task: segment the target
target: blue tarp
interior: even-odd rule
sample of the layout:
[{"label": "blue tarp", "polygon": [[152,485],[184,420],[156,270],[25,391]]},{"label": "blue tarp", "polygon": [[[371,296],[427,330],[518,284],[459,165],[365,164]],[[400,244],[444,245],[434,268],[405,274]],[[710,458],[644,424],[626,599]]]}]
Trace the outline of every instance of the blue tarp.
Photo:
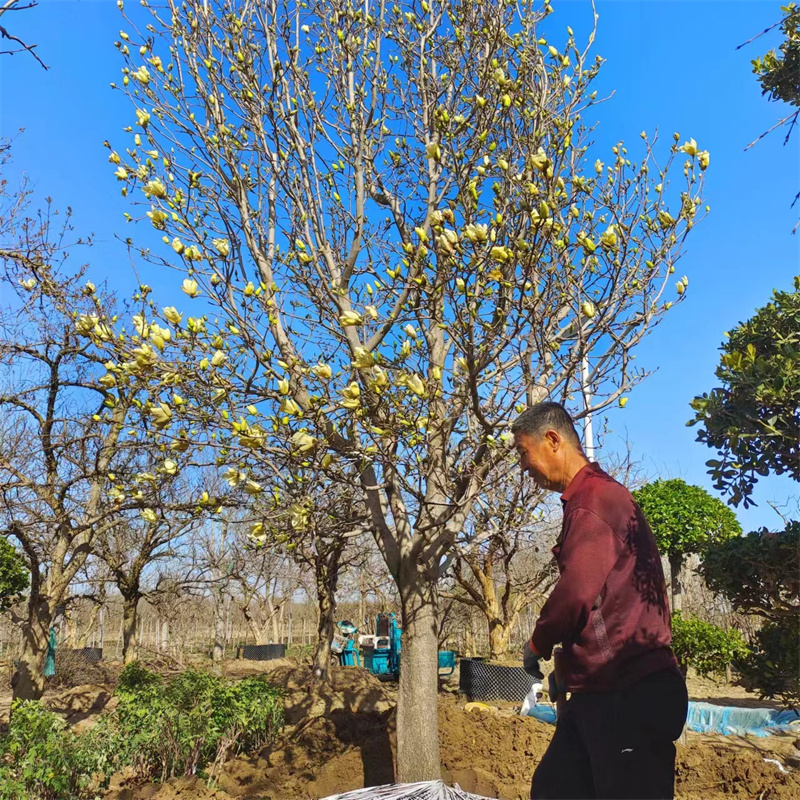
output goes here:
[{"label": "blue tarp", "polygon": [[764,708],[745,708],[721,706],[703,702],[690,702],[687,720],[687,728],[692,731],[704,733],[717,733],[725,735],[746,735],[766,736],[779,731],[796,731],[800,734],[800,714],[795,711]]},{"label": "blue tarp", "polygon": [[[765,736],[782,731],[795,731],[800,733],[800,713],[794,711],[763,708],[745,708],[721,706],[708,703],[690,701],[687,719],[687,728],[692,731],[703,733],[716,733],[726,735],[746,735]],[[547,723],[554,724],[556,719],[556,712],[554,707],[548,704],[537,704],[528,711],[528,715]]]}]

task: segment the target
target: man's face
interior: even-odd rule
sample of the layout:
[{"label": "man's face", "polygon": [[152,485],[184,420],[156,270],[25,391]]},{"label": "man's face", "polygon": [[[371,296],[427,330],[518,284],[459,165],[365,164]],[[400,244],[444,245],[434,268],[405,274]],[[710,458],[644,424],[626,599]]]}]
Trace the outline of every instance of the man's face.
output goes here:
[{"label": "man's face", "polygon": [[522,433],[515,434],[515,446],[520,459],[520,465],[523,472],[528,474],[540,488],[557,492],[559,488],[556,482],[563,470],[563,466],[558,458],[562,443],[561,437],[554,431],[547,431],[543,437]]}]

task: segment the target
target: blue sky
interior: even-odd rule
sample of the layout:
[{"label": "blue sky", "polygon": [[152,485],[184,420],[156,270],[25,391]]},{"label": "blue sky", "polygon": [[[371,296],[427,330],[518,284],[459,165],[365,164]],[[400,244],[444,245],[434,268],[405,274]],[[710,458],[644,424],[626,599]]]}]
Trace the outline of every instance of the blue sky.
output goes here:
[{"label": "blue sky", "polygon": [[[690,236],[686,256],[677,273],[690,276],[688,300],[673,311],[638,351],[637,365],[656,372],[633,392],[626,409],[610,412],[607,448],[619,448],[626,436],[648,476],[679,477],[711,489],[704,463],[714,452],[695,442],[694,429],[685,427],[692,396],[712,388],[722,335],[767,302],[774,287],[789,289],[798,268],[800,237],[791,233],[800,211],[789,206],[800,185],[800,150],[797,138],[786,148],[781,133],[771,135],[746,153],[743,148],[786,111],[762,98],[749,61],[779,41],[775,32],[738,51],[736,47],[778,19],[780,3],[767,0],[736,2],[709,0],[598,0],[599,28],[595,50],[607,61],[597,82],[600,95],[615,93],[586,120],[599,122],[597,144],[608,147],[620,139],[635,144],[641,131],[658,131],[666,145],[674,130],[712,152],[705,192],[712,213]],[[13,15],[14,32],[36,44],[50,70],[46,73],[26,54],[0,58],[0,136],[14,136],[20,127],[26,131],[15,139],[11,184],[24,172],[33,180],[39,197],[51,196],[56,207],[72,206],[77,234],[95,233],[95,247],[85,253],[93,277],[127,294],[135,283],[126,249],[115,237],[130,235],[122,215],[130,207],[121,196],[102,141],[123,142],[122,127],[131,121],[127,100],[108,86],[120,78],[121,60],[113,45],[123,21],[114,0],[41,0],[38,8]],[[797,506],[798,488],[792,481],[772,477],[762,480],[754,495],[759,507],[737,511],[745,529],[780,524],[767,502]],[[580,38],[591,22],[591,5],[585,0],[555,0],[550,37],[559,42],[569,24]],[[167,302],[179,285],[178,274],[147,272],[147,280]]]}]

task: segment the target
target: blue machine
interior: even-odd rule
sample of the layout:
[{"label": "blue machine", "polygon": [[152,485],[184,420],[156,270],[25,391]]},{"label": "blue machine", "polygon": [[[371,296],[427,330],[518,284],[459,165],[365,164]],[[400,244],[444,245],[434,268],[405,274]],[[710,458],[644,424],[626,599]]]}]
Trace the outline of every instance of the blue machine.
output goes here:
[{"label": "blue machine", "polygon": [[[394,613],[379,613],[376,622],[376,635],[359,635],[358,640],[361,650],[364,668],[375,675],[398,679],[400,671],[401,651],[401,636],[402,632]],[[453,674],[456,663],[456,653],[452,651],[439,651],[438,656],[438,667],[440,676],[444,677]]]},{"label": "blue machine", "polygon": [[332,652],[337,655],[340,666],[361,666],[360,654],[356,648],[355,634],[358,632],[357,628],[348,621],[342,621],[337,623],[338,633],[334,635],[331,647]]},{"label": "blue machine", "polygon": [[398,678],[400,669],[401,639],[401,630],[397,623],[395,613],[378,613],[376,625],[376,635],[360,636],[359,639],[365,668],[373,674]]}]

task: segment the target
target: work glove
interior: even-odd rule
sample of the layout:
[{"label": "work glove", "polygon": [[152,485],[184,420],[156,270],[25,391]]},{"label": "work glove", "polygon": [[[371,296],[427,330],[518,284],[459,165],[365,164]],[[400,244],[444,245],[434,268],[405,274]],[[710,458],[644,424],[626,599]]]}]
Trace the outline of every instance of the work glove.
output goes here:
[{"label": "work glove", "polygon": [[527,641],[523,649],[523,669],[530,675],[540,681],[544,679],[543,673],[540,669],[538,656],[534,654],[530,641]]}]

